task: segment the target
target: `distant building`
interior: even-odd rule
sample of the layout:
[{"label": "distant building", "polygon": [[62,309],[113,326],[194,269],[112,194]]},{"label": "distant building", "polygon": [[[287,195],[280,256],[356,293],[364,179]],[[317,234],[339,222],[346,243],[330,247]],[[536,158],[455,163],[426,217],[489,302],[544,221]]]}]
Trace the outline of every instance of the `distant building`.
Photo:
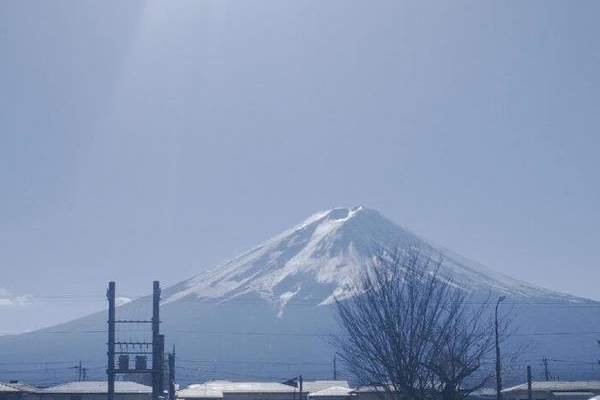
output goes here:
[{"label": "distant building", "polygon": [[[595,396],[600,395],[600,381],[544,381],[540,382],[532,382],[532,388],[533,400],[587,400]],[[502,390],[504,400],[528,400],[528,385],[525,383],[520,385],[515,386]]]},{"label": "distant building", "polygon": [[318,380],[316,381],[304,381],[303,386],[303,391],[309,395],[323,390],[337,387],[342,388],[350,389],[348,382],[344,380]]},{"label": "distant building", "polygon": [[[216,399],[231,400],[300,400],[300,396],[297,388],[276,382],[235,382],[224,380],[214,380],[199,384],[193,384],[177,392],[178,399],[193,400],[212,400]],[[345,381],[303,381],[303,398],[305,399],[314,393],[330,388],[339,387],[348,389],[348,383]]]},{"label": "distant building", "polygon": [[308,394],[308,400],[350,400],[351,396],[353,396],[352,389],[342,386],[334,386],[322,390],[313,392]]},{"label": "distant building", "polygon": [[[77,381],[50,387],[45,389],[40,389],[37,393],[37,400],[106,400],[108,392],[108,385],[107,381]],[[125,381],[115,381],[115,400],[151,400],[152,388],[135,382]]]}]

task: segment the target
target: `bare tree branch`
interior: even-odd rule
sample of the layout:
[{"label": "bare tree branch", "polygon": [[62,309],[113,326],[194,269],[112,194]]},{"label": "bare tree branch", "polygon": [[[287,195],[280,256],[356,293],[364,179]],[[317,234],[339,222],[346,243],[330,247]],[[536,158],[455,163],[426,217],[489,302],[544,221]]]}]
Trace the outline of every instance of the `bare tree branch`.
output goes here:
[{"label": "bare tree branch", "polygon": [[[494,379],[494,373],[474,374],[485,370],[484,365],[493,353],[495,344],[494,325],[489,313],[489,297],[478,306],[473,306],[470,293],[454,284],[452,277],[442,274],[442,259],[434,260],[415,249],[407,251],[379,252],[370,268],[366,268],[356,287],[357,295],[350,299],[337,302],[339,321],[343,334],[335,337],[334,342],[342,359],[361,385],[371,387],[383,397],[397,399],[409,397],[418,400],[440,397],[445,400],[460,400]],[[500,334],[503,339],[507,334],[508,320],[503,320]]]}]

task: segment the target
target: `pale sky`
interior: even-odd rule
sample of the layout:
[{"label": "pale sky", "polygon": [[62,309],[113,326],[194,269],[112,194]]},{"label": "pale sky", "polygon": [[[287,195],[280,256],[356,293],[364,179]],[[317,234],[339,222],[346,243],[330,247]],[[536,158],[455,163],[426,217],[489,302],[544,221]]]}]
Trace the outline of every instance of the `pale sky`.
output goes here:
[{"label": "pale sky", "polygon": [[115,279],[122,297],[149,293],[153,278],[167,286],[218,265],[322,209],[364,204],[416,233],[506,274],[552,289],[600,300],[600,2],[594,1],[337,1],[47,1],[3,0],[0,9],[0,334],[50,325],[103,308],[106,281]]}]

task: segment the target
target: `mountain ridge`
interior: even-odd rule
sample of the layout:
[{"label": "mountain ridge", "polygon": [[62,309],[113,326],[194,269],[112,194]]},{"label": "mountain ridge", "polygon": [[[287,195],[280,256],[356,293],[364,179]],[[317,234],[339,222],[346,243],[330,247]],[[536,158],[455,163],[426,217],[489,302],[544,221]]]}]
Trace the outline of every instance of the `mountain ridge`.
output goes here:
[{"label": "mountain ridge", "polygon": [[570,302],[586,302],[590,300],[546,289],[514,278],[481,265],[415,234],[392,222],[376,211],[363,206],[355,206],[317,212],[302,222],[214,269],[208,270],[171,287],[166,290],[165,304],[176,302],[183,298],[195,296],[198,300],[225,301],[248,295],[255,295],[273,304],[282,312],[286,304],[294,299],[314,301],[316,305],[331,304],[335,298],[342,299],[352,295],[354,283],[362,270],[372,264],[373,256],[380,250],[414,247],[432,257],[441,257],[445,271],[467,290],[485,292],[497,292],[502,295],[516,296],[522,300],[542,298]]}]

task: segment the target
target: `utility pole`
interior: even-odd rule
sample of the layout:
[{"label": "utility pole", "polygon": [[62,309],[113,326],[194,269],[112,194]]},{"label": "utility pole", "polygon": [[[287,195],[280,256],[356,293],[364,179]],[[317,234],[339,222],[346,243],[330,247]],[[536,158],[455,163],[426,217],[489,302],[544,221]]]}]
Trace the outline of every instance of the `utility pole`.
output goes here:
[{"label": "utility pole", "polygon": [[158,281],[153,281],[153,311],[151,323],[152,323],[152,400],[159,400],[161,394],[160,389],[160,377],[163,371],[160,341],[160,334],[159,330],[160,326],[159,310],[160,302],[160,287]]},{"label": "utility pole", "polygon": [[159,351],[160,357],[159,359],[160,371],[158,384],[161,397],[164,393],[164,379],[165,365],[164,354],[165,354],[164,350],[164,346],[165,338],[164,334],[160,334],[159,337]]},{"label": "utility pole", "polygon": [[108,400],[114,400],[115,392],[115,319],[115,281],[110,281],[107,296],[109,305],[108,314],[108,366],[107,370],[108,382]]},{"label": "utility pole", "polygon": [[303,400],[303,378],[301,374],[300,373],[298,380],[299,378],[299,396],[300,400]]},{"label": "utility pole", "polygon": [[495,310],[495,336],[496,358],[496,380],[497,386],[496,384],[497,394],[497,400],[502,400],[502,396],[501,392],[502,388],[501,377],[501,365],[500,354],[499,339],[499,335],[498,328],[499,330],[498,315],[498,309],[499,305],[506,297],[501,295],[498,299]]},{"label": "utility pole", "polygon": [[[152,400],[160,400],[163,394],[164,382],[164,335],[160,335],[160,318],[159,314],[160,302],[160,286],[158,281],[153,281],[152,314],[152,319],[116,320],[115,301],[116,297],[115,282],[110,281],[107,296],[109,304],[108,321],[108,365],[107,369],[108,381],[108,400],[114,400],[115,395],[114,390],[116,374],[150,374],[152,379]],[[116,341],[116,324],[151,324],[152,341]],[[129,355],[135,355],[135,368],[129,368]],[[148,368],[146,361],[148,356],[152,356],[152,367]],[[115,365],[115,357],[117,353],[119,356],[118,369]],[[85,379],[85,373],[82,369],[82,379]],[[151,351],[147,349],[151,345]],[[119,350],[115,349],[118,344]]]},{"label": "utility pole", "polygon": [[85,380],[85,376],[84,373],[86,370],[86,368],[82,367],[82,361],[79,361],[79,364],[69,368],[78,371],[78,381],[80,381]]},{"label": "utility pole", "polygon": [[333,362],[333,379],[336,380],[337,380],[337,370],[336,355],[334,355]]},{"label": "utility pole", "polygon": [[546,358],[544,358],[543,361],[545,377],[545,380],[548,381],[550,380],[550,378],[548,366],[548,359]]},{"label": "utility pole", "polygon": [[533,400],[532,389],[532,377],[531,366],[527,366],[527,376],[528,394],[528,400]]},{"label": "utility pole", "polygon": [[173,348],[172,352],[168,355],[169,377],[169,400],[175,400],[175,347],[173,344]]}]

